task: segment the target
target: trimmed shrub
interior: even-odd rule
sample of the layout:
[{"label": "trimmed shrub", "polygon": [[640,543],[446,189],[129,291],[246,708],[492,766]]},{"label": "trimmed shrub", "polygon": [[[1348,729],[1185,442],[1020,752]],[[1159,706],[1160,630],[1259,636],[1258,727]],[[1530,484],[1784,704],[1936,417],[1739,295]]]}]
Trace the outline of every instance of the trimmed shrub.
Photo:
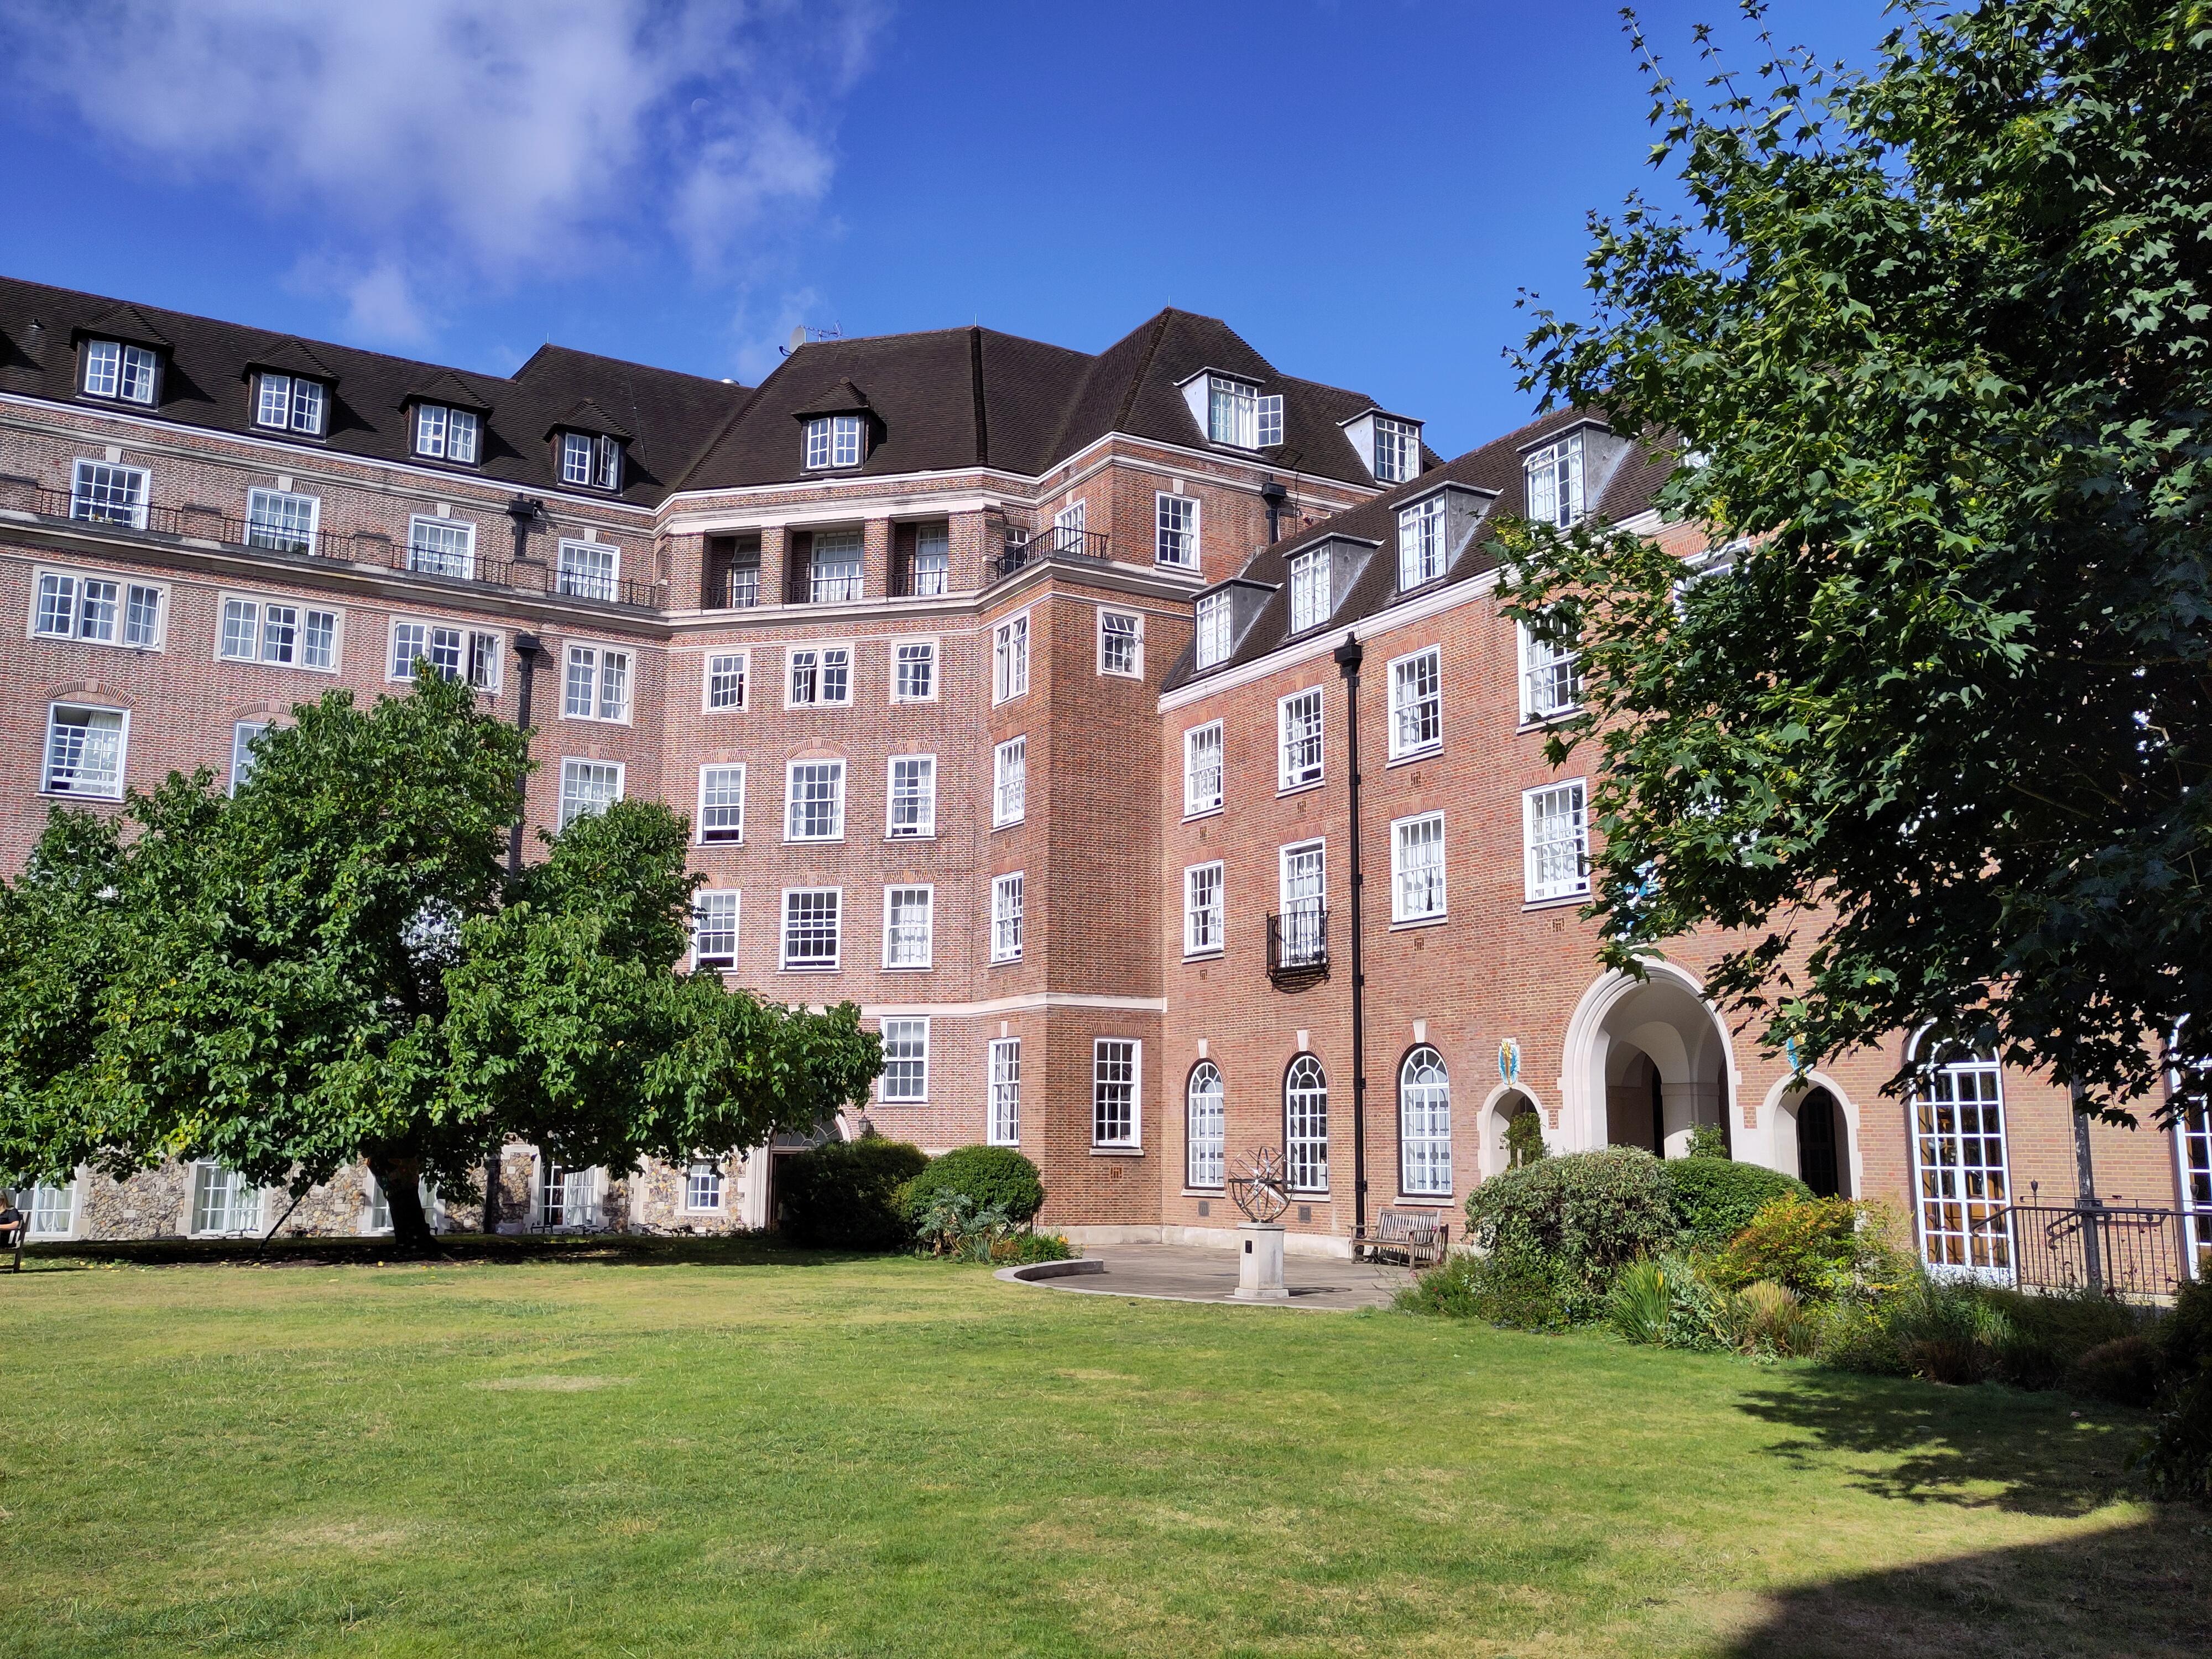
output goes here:
[{"label": "trimmed shrub", "polygon": [[1595,1304],[1577,1302],[1574,1287],[1563,1285],[1560,1274],[1540,1257],[1528,1250],[1510,1249],[1483,1255],[1459,1252],[1418,1277],[1413,1285],[1399,1292],[1395,1304],[1402,1310],[1448,1317],[1480,1320],[1504,1328],[1544,1332],[1564,1331],[1589,1315]]},{"label": "trimmed shrub", "polygon": [[1493,1252],[1534,1251],[1593,1303],[1619,1270],[1640,1257],[1657,1254],[1674,1244],[1676,1231],[1660,1162],[1641,1149],[1619,1146],[1547,1158],[1496,1175],[1476,1188],[1466,1201],[1469,1243]]},{"label": "trimmed shrub", "polygon": [[2146,1407],[2155,1402],[2163,1373],[2162,1357],[2158,1345],[2145,1334],[2131,1334],[2092,1347],[2079,1356],[2067,1370],[2063,1384],[2069,1392],[2128,1407]]},{"label": "trimmed shrub", "polygon": [[922,1171],[929,1159],[917,1146],[869,1133],[854,1141],[831,1140],[785,1159],[778,1172],[784,1234],[791,1242],[817,1247],[878,1251],[901,1249],[910,1243],[913,1231],[898,1203],[899,1188]]},{"label": "trimmed shrub", "polygon": [[1717,1285],[1734,1290],[1760,1280],[1772,1280],[1796,1292],[1801,1298],[1825,1299],[1896,1290],[1916,1276],[1913,1263],[1892,1241],[1889,1213],[1877,1206],[1842,1199],[1781,1198],[1765,1206],[1712,1257],[1710,1271]]},{"label": "trimmed shrub", "polygon": [[970,1200],[978,1212],[997,1210],[1018,1225],[1030,1224],[1044,1203],[1044,1193],[1037,1165],[1012,1147],[976,1145],[957,1148],[934,1158],[907,1184],[901,1200],[908,1219],[918,1222],[921,1214],[945,1194],[960,1194]]},{"label": "trimmed shrub", "polygon": [[1768,1204],[1784,1199],[1811,1200],[1810,1189],[1796,1178],[1754,1164],[1737,1163],[1722,1158],[1692,1157],[1668,1161],[1662,1165],[1673,1217],[1693,1247],[1717,1250],[1746,1229]]}]

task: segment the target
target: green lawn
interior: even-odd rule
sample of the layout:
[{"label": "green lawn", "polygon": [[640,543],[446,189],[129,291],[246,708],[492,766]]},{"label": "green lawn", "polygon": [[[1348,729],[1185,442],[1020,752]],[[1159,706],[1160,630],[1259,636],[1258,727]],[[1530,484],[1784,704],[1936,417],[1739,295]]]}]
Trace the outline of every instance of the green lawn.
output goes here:
[{"label": "green lawn", "polygon": [[2129,1501],[2119,1469],[2139,1420],[2058,1396],[1960,1390],[1456,1327],[1412,1318],[1145,1303],[1042,1291],[931,1262],[817,1261],[735,1248],[420,1267],[106,1266],[47,1261],[0,1286],[0,1650],[15,1656],[185,1654],[513,1655],[1669,1654],[2200,1655],[2212,1622],[2205,1515]]}]

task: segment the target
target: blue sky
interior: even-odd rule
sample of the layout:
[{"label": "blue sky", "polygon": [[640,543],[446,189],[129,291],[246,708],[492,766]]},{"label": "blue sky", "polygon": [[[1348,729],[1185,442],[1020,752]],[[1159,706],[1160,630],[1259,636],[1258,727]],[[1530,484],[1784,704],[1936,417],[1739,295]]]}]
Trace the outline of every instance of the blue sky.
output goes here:
[{"label": "blue sky", "polygon": [[[1517,422],[1529,404],[1499,353],[1526,328],[1513,301],[1522,287],[1574,307],[1589,210],[1663,184],[1646,168],[1648,96],[1611,4],[1592,0],[1519,3],[1128,3],[1110,7],[782,0],[382,0],[369,8],[304,8],[287,0],[0,0],[0,138],[13,204],[0,222],[0,271],[501,373],[544,341],[755,382],[795,322],[872,334],[971,322],[1096,350],[1166,303],[1224,316],[1285,371],[1352,386],[1428,422],[1431,443],[1451,454]],[[1886,27],[1879,0],[1781,0],[1773,27],[1829,55],[1863,60]],[[1647,5],[1645,26],[1684,80],[1697,76],[1690,25],[1732,14],[1732,0]]]}]

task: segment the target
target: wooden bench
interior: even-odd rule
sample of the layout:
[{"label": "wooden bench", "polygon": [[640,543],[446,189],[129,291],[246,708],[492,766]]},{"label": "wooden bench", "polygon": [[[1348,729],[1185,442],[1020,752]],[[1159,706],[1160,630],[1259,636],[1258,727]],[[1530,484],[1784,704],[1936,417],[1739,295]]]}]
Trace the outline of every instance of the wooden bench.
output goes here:
[{"label": "wooden bench", "polygon": [[1449,1224],[1432,1211],[1385,1207],[1378,1212],[1373,1225],[1355,1236],[1355,1255],[1363,1249],[1370,1259],[1401,1258],[1409,1267],[1430,1267],[1442,1261],[1448,1247]]},{"label": "wooden bench", "polygon": [[8,1224],[4,1231],[0,1231],[0,1253],[9,1253],[12,1258],[10,1271],[19,1273],[21,1270],[22,1254],[30,1224],[29,1215],[25,1212],[21,1220]]}]

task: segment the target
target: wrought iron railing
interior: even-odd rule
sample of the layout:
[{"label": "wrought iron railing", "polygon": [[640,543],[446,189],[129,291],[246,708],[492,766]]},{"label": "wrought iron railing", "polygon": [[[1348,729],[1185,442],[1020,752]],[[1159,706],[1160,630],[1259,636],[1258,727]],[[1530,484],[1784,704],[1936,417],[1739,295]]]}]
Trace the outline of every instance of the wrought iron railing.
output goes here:
[{"label": "wrought iron railing", "polygon": [[1978,1225],[1994,1231],[2002,1230],[2009,1237],[2014,1282],[2025,1287],[2060,1291],[2090,1291],[2121,1297],[2170,1296],[2190,1274],[2184,1216],[2168,1209],[2085,1202],[2067,1206],[2024,1205],[2001,1210]]},{"label": "wrought iron railing", "polygon": [[586,599],[635,608],[653,607],[654,585],[649,580],[590,575],[580,585],[574,571],[563,575],[546,562],[495,558],[480,553],[461,556],[371,534],[337,535],[320,531],[311,533],[196,506],[129,505],[90,500],[72,491],[17,483],[0,483],[0,512],[10,509],[50,521],[95,525],[105,533],[171,538],[255,552],[387,568],[434,580],[491,586],[556,597]]},{"label": "wrought iron railing", "polygon": [[1024,541],[1009,537],[1003,551],[990,562],[993,580],[1004,579],[1048,556],[1105,560],[1111,538],[1106,534],[1054,525]]},{"label": "wrought iron railing", "polygon": [[1318,906],[1298,906],[1279,914],[1267,915],[1267,967],[1271,978],[1279,982],[1309,980],[1323,976],[1328,969],[1328,909]]}]

